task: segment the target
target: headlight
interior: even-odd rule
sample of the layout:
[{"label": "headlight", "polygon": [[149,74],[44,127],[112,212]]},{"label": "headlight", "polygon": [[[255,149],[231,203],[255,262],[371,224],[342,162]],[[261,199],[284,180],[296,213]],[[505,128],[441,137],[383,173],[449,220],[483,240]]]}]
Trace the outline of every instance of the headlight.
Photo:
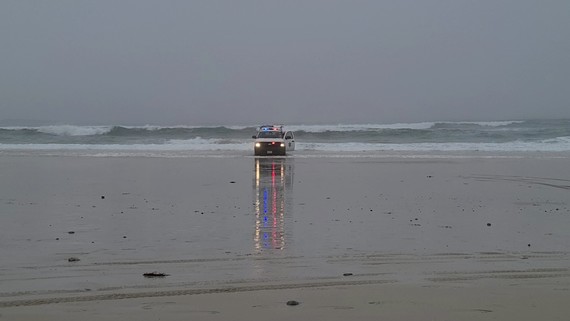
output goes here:
[{"label": "headlight", "polygon": [[258,141],[256,144],[255,142],[255,147],[259,148],[260,146],[261,148],[261,145]]},{"label": "headlight", "polygon": [[281,142],[280,147],[285,147],[285,145],[286,144],[282,143]]}]

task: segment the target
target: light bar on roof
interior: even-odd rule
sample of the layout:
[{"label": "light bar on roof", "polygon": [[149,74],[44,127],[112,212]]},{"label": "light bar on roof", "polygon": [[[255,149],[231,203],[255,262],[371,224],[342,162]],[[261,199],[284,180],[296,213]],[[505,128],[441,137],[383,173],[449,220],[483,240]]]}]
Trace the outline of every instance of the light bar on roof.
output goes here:
[{"label": "light bar on roof", "polygon": [[261,129],[261,131],[281,131],[281,127],[271,126],[262,126]]}]

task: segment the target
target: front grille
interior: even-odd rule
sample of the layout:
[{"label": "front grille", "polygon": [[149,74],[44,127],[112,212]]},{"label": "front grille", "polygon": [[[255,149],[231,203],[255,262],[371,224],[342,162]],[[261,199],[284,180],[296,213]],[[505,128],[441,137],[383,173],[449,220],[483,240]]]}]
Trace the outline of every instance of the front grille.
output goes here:
[{"label": "front grille", "polygon": [[260,142],[260,147],[257,147],[256,149],[258,156],[259,154],[284,155],[286,151],[285,147],[281,147],[281,142]]},{"label": "front grille", "polygon": [[265,149],[264,150],[276,151],[280,151],[284,148],[280,147],[280,144],[282,143],[277,142],[272,144],[271,142],[266,142],[268,143],[261,143],[261,148]]}]

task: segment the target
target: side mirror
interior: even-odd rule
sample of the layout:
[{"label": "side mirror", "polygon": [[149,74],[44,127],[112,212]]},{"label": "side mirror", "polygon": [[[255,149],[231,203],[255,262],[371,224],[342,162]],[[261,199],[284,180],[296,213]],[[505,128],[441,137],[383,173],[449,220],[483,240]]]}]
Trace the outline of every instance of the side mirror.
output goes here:
[{"label": "side mirror", "polygon": [[252,138],[255,139],[257,138],[256,135],[253,135]]}]

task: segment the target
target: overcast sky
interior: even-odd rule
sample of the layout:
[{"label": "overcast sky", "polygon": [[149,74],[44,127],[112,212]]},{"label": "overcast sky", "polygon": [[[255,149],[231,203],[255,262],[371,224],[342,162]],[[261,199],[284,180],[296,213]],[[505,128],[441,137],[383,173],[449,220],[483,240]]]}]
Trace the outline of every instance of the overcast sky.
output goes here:
[{"label": "overcast sky", "polygon": [[0,4],[0,119],[30,119],[72,124],[256,124],[262,122],[301,123],[381,123],[444,120],[505,120],[535,118],[570,118],[570,0],[401,0],[385,1],[285,0],[170,1],[131,0],[54,0],[50,1],[2,0]]}]

